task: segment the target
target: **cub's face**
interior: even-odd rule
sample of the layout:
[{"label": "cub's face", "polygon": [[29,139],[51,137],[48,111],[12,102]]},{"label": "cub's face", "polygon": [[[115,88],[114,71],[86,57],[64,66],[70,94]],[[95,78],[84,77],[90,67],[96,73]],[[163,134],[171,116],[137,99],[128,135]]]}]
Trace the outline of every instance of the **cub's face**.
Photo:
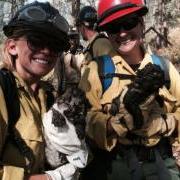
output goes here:
[{"label": "cub's face", "polygon": [[74,125],[75,129],[77,134],[80,139],[83,139],[85,135],[85,127],[86,123],[85,122],[87,111],[87,106],[85,94],[83,91],[76,87],[72,86],[70,87],[68,87],[63,95],[56,100],[57,109],[53,108],[52,109],[53,114],[52,121],[52,122],[56,127],[67,128],[67,122],[69,122]]}]

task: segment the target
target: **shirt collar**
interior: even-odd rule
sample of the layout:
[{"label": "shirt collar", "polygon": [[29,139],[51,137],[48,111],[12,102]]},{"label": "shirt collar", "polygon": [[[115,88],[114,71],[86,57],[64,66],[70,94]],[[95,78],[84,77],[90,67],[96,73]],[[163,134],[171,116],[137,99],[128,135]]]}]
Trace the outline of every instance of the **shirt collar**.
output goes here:
[{"label": "shirt collar", "polygon": [[121,64],[126,70],[132,74],[136,74],[135,73],[126,61],[121,57],[117,51],[113,50],[110,52],[110,56],[112,57],[113,61],[116,65],[119,64]]},{"label": "shirt collar", "polygon": [[146,64],[151,63],[153,62],[150,54],[149,53],[145,53],[145,55],[143,59],[139,68],[139,69],[143,69],[141,68],[145,67]]},{"label": "shirt collar", "polygon": [[26,90],[27,86],[27,85],[24,80],[20,77],[16,71],[14,71],[12,72],[15,78],[17,87],[18,88],[24,87]]},{"label": "shirt collar", "polygon": [[[16,71],[14,71],[12,72],[15,78],[16,83],[18,90],[20,88],[24,88],[25,90],[29,92],[29,90],[28,86],[24,80],[20,77]],[[47,91],[45,89],[47,88],[44,88],[44,82],[42,81],[40,81],[38,85],[39,85],[39,91],[41,88],[41,91]],[[39,92],[38,93],[39,95]]]}]

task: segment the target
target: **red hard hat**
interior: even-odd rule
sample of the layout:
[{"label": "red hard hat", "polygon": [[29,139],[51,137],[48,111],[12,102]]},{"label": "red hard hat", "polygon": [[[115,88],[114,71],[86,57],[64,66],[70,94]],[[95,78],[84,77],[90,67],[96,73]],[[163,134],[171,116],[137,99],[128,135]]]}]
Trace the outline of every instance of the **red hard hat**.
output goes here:
[{"label": "red hard hat", "polygon": [[98,9],[98,26],[101,27],[106,25],[113,21],[130,14],[135,13],[141,16],[145,15],[148,11],[147,6],[146,8],[144,0],[99,0]]}]

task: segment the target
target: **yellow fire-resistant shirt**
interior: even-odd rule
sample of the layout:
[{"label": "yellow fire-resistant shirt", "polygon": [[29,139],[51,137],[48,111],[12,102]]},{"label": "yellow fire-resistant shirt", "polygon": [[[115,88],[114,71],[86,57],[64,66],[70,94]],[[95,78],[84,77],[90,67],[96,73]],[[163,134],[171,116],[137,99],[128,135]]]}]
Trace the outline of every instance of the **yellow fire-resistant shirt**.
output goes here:
[{"label": "yellow fire-resistant shirt", "polygon": [[[111,104],[112,100],[120,94],[125,86],[126,86],[132,81],[128,79],[119,79],[118,77],[114,77],[110,86],[105,92],[103,92],[101,83],[98,72],[98,66],[95,61],[91,61],[86,65],[82,68],[83,74],[79,86],[84,90],[89,101],[92,106],[91,110],[88,112],[87,121],[87,133],[90,138],[93,139],[100,148],[105,149],[109,151],[115,147],[117,143],[126,144],[133,144],[130,140],[126,138],[127,129],[124,125],[112,120],[111,124],[117,135],[111,136],[107,136],[107,122],[110,118],[114,119],[107,112],[107,114],[102,111],[104,104]],[[169,90],[165,87],[161,88],[159,93],[164,100],[164,107],[165,108],[161,109],[157,102],[152,109],[151,113],[149,114],[149,118],[148,122],[151,123],[151,128],[141,129],[135,133],[145,137],[144,142],[140,142],[146,146],[153,146],[158,143],[161,137],[161,133],[165,132],[166,136],[169,136],[175,128],[176,122],[180,120],[180,75],[172,64],[173,63],[168,62],[167,65],[168,65],[170,81],[171,86]],[[115,73],[125,74],[130,75],[135,75],[135,73],[132,69],[117,53],[112,50],[109,55],[111,56],[115,66]],[[161,115],[164,111],[172,117],[172,122],[169,118],[169,125],[167,130],[166,125]],[[146,54],[139,68],[143,68],[147,64],[150,62],[153,63],[150,55]],[[177,129],[180,130],[180,128]]]},{"label": "yellow fire-resistant shirt", "polygon": [[[20,116],[16,123],[15,127],[17,131],[20,135],[22,139],[34,154],[34,163],[32,167],[29,171],[34,174],[35,173],[39,173],[43,170],[44,162],[44,143],[41,126],[42,122],[42,117],[46,109],[46,100],[47,96],[43,87],[43,82],[40,82],[40,87],[38,93],[36,97],[29,91],[28,87],[24,81],[16,74],[18,73],[12,72],[15,76],[20,104]],[[0,152],[2,160],[2,164],[0,174],[0,178],[4,180],[15,180],[15,179],[19,180],[24,179],[25,168],[27,159],[23,155],[13,143],[7,142],[5,145],[5,142],[7,135],[8,116],[6,104],[4,95],[0,86]]]}]

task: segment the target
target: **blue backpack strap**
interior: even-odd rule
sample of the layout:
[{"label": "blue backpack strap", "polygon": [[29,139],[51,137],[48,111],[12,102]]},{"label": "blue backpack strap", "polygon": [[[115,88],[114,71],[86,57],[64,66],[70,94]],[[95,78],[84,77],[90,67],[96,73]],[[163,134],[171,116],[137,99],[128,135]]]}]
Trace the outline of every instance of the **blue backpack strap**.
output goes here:
[{"label": "blue backpack strap", "polygon": [[[104,63],[103,70],[105,73],[106,74],[111,73],[115,73],[115,67],[113,62],[111,58],[111,57],[106,55],[106,56],[103,57],[103,58]],[[108,89],[108,88],[112,83],[113,78],[106,78],[105,80],[104,78],[103,84],[103,88],[104,90]]]},{"label": "blue backpack strap", "polygon": [[163,57],[153,54],[151,56],[153,63],[154,64],[159,65],[164,72],[165,74],[165,79],[166,83],[165,85],[169,90],[170,86],[170,82],[169,71],[169,67],[167,63],[163,58]]},{"label": "blue backpack strap", "polygon": [[99,76],[102,84],[103,90],[103,92],[107,90],[112,83],[113,78],[116,77],[122,80],[129,79],[133,80],[136,77],[133,75],[125,74],[115,73],[115,66],[112,59],[109,55],[105,55],[103,56],[102,56],[95,58],[96,63],[97,62],[98,66],[98,70]]},{"label": "blue backpack strap", "polygon": [[[98,72],[100,76],[103,75],[115,73],[115,66],[110,56],[106,55],[102,56],[101,56],[97,58],[96,57],[96,61],[98,65]],[[109,77],[105,78],[100,78],[102,84],[103,90],[104,91],[106,91],[108,89],[112,82],[113,78],[114,77]]]}]

